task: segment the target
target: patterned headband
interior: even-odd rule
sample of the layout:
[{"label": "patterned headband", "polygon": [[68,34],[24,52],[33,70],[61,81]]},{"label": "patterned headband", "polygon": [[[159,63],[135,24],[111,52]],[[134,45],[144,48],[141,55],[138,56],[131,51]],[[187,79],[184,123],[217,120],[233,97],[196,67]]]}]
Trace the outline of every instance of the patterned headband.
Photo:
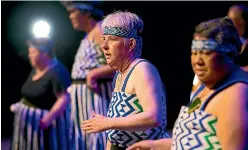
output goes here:
[{"label": "patterned headband", "polygon": [[48,53],[52,53],[54,48],[54,41],[50,39],[42,38],[34,38],[32,39],[27,41],[28,46],[33,47],[34,47],[40,51],[46,52]]},{"label": "patterned headband", "polygon": [[137,32],[137,31],[132,30],[128,30],[121,28],[117,27],[113,27],[108,26],[104,27],[103,35],[112,35],[128,38],[136,38],[138,37]]},{"label": "patterned headband", "polygon": [[210,50],[220,52],[232,52],[236,54],[238,53],[238,51],[237,47],[233,44],[229,43],[231,44],[220,44],[214,40],[210,39],[208,40],[193,40],[192,43],[191,49],[194,50]]},{"label": "patterned headband", "polygon": [[74,9],[84,11],[85,10],[92,11],[93,10],[93,6],[92,6],[88,4],[80,3],[77,3],[73,4],[66,6],[67,10],[73,10]]}]

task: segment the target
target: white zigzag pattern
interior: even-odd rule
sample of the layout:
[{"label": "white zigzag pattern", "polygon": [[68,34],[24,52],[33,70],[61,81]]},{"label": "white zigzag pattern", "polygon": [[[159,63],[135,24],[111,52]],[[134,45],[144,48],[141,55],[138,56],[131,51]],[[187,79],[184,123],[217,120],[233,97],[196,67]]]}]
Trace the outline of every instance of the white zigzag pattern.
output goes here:
[{"label": "white zigzag pattern", "polygon": [[75,79],[81,79],[86,78],[87,75],[89,71],[93,68],[95,68],[101,66],[102,64],[106,64],[106,61],[104,56],[101,50],[99,45],[96,44],[85,39],[84,38],[81,42],[80,46],[75,56],[75,59],[72,70],[72,78]]},{"label": "white zigzag pattern", "polygon": [[[112,98],[110,103],[109,110],[107,116],[110,117],[114,118],[115,117],[122,117],[128,113],[128,115],[136,114],[141,111],[140,110],[134,103],[137,99],[136,95],[135,97],[134,95],[130,100],[126,101],[124,101],[128,99],[133,95],[131,94],[127,94],[123,92],[113,92],[112,94]],[[122,132],[123,131],[119,131],[116,133],[115,134],[113,133],[117,131],[115,130],[110,130],[106,131],[108,138],[111,142],[111,143],[116,144],[116,140],[118,141],[119,145],[124,147],[129,146],[136,142],[137,142],[141,139],[145,139],[152,134],[153,134],[151,138],[149,139],[154,139],[154,137],[162,130],[159,128],[153,128],[148,130],[142,131],[137,131],[134,133],[126,131]],[[121,104],[126,105],[124,108],[124,112],[120,112],[120,111],[122,108]],[[117,112],[117,110],[120,115],[121,116],[118,116]],[[124,136],[121,136],[121,137],[117,134],[120,134]],[[132,113],[128,111],[132,110],[133,109]],[[160,137],[165,136],[161,134]],[[165,128],[165,124],[164,126],[161,128]],[[146,135],[142,135],[145,133],[146,133]],[[120,137],[122,140],[119,140]],[[126,95],[125,97],[122,95]],[[129,107],[131,106],[132,108]]]},{"label": "white zigzag pattern", "polygon": [[[213,134],[213,136],[209,138],[209,141],[216,147],[213,147],[218,149],[222,147],[218,144],[214,144],[214,143],[219,142],[215,132],[212,130],[208,123],[211,121],[218,119],[214,116],[209,114],[203,111],[197,110],[189,114],[187,113],[188,109],[188,107],[183,106],[180,111],[180,113],[176,122],[175,123],[173,131],[173,141],[171,149],[173,150],[190,149],[197,145],[202,144],[200,147],[194,148],[194,150],[200,150],[210,148],[210,146],[207,142],[205,138],[205,136],[209,136],[209,135]],[[204,119],[200,122],[202,122],[203,128],[201,125],[199,120]],[[196,138],[197,137],[198,137],[200,142],[200,144]],[[190,129],[191,133],[189,133],[188,129]],[[182,141],[182,147],[180,142],[180,141]],[[199,132],[203,132],[201,133],[199,135]],[[185,145],[188,144],[189,142],[189,145]]]},{"label": "white zigzag pattern", "polygon": [[[180,132],[176,131],[178,132],[178,136],[176,136],[176,140],[179,142],[175,143],[177,144],[177,150],[178,148],[180,149],[181,147],[182,149],[181,144],[179,141],[181,141],[183,142],[181,143],[187,147],[184,148],[190,148],[186,145],[185,145],[187,141],[181,139],[185,136],[185,135],[190,134],[190,133],[186,127],[187,125],[190,120],[194,120],[195,118],[195,117],[192,112],[191,114],[186,113],[182,113],[186,110],[182,109],[181,108],[181,113],[179,114],[183,114],[180,117],[180,121],[177,123],[179,123],[178,125],[178,129],[180,129]],[[184,126],[185,124],[186,126]]]},{"label": "white zigzag pattern", "polygon": [[122,28],[116,27],[105,27],[104,30],[104,34],[108,34],[120,36],[127,37],[135,37],[137,36],[137,32],[136,30],[132,30],[130,31],[129,29],[129,31]]},{"label": "white zigzag pattern", "polygon": [[[138,107],[134,104],[134,101],[137,100],[137,97],[133,97],[132,99],[128,100],[128,102],[127,104],[125,100],[129,98],[132,95],[130,94],[126,94],[125,93],[126,97],[127,98],[120,96],[124,94],[124,92],[114,92],[113,95],[115,95],[111,98],[113,98],[110,103],[110,108],[108,113],[111,112],[108,116],[117,117],[118,114],[119,113],[122,117],[124,115],[132,109],[134,109],[134,111],[133,111],[128,115],[135,114],[140,111]],[[121,104],[126,105],[126,107],[124,107],[124,112],[120,112],[120,111],[122,108]],[[129,106],[131,105],[132,107],[130,108]],[[122,94],[119,94],[120,93]],[[117,112],[118,110],[118,113]]]},{"label": "white zigzag pattern", "polygon": [[[209,140],[214,147],[214,149],[220,149],[221,147],[221,145],[219,144],[215,144],[216,142],[220,142],[219,141],[214,130],[212,130],[212,129],[209,125],[208,123],[212,121],[216,120],[216,117],[211,115],[212,116],[208,116],[206,119],[202,120],[203,128],[206,128],[204,129],[208,132],[203,132],[199,134],[197,134],[197,136],[205,147],[203,148],[208,149],[210,148],[210,146],[205,139],[205,137],[211,135],[211,134],[214,136],[209,137]],[[215,130],[216,128],[215,124],[211,124],[214,126]],[[204,112],[202,112],[202,114],[207,114]]]},{"label": "white zigzag pattern", "polygon": [[[133,134],[127,134],[133,138],[129,138],[132,140],[130,142],[126,143],[125,147],[126,146],[130,146],[134,143],[136,143],[139,139],[139,137],[138,137]],[[123,144],[123,146],[124,146],[124,145]]]}]

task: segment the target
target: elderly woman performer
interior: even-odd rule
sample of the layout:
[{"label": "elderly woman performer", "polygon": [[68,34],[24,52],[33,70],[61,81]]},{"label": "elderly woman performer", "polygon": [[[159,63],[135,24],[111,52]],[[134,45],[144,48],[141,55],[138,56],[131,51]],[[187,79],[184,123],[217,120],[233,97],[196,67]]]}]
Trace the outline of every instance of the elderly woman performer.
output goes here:
[{"label": "elderly woman performer", "polygon": [[167,137],[166,131],[166,102],[163,84],[156,67],[146,60],[140,58],[142,47],[142,39],[140,35],[143,29],[143,22],[141,18],[135,14],[130,12],[121,12],[116,12],[109,15],[104,19],[101,26],[103,31],[103,40],[104,42],[102,46],[108,64],[117,70],[117,72],[113,82],[114,89],[107,117],[106,117],[93,113],[95,118],[82,122],[82,129],[88,132],[88,133],[99,132],[107,130],[108,140],[107,149],[125,149],[132,144],[138,141],[146,139],[158,139]]},{"label": "elderly woman performer", "polygon": [[138,148],[158,150],[175,149],[209,149],[240,150],[247,149],[248,133],[248,79],[247,73],[234,63],[233,59],[238,53],[238,51],[241,47],[241,42],[236,29],[231,20],[227,18],[220,18],[207,21],[202,23],[197,26],[193,37],[191,61],[193,69],[195,73],[203,85],[197,90],[188,106],[184,106],[182,107],[178,118],[174,125],[173,134],[173,138],[154,141],[144,141],[135,144],[127,150],[133,150]]},{"label": "elderly woman performer", "polygon": [[29,42],[28,55],[30,63],[33,68],[28,78],[22,87],[21,91],[23,96],[21,101],[11,106],[11,110],[15,113],[14,128],[12,143],[12,149],[16,150],[33,149],[41,150],[46,149],[61,149],[65,150],[69,149],[69,135],[68,124],[67,122],[69,118],[68,105],[70,102],[70,97],[66,90],[71,83],[70,74],[63,64],[56,59],[54,53],[53,54],[54,45],[52,40],[47,38],[35,38]]},{"label": "elderly woman performer", "polygon": [[101,9],[99,8],[100,4],[96,1],[83,1],[79,2],[63,1],[63,3],[69,3],[64,5],[69,13],[69,17],[71,21],[72,25],[75,30],[82,31],[86,32],[86,36],[82,39],[74,60],[71,76],[73,80],[72,84],[68,90],[71,96],[71,105],[72,109],[71,114],[71,124],[70,128],[71,132],[71,143],[72,149],[77,150],[102,150],[106,148],[107,137],[105,132],[100,133],[88,134],[81,131],[80,127],[80,123],[85,120],[92,118],[92,113],[93,109],[96,113],[106,116],[107,112],[111,98],[112,87],[111,87],[113,78],[116,71],[110,67],[107,63],[103,53],[101,49],[102,41],[100,26],[103,13]]}]

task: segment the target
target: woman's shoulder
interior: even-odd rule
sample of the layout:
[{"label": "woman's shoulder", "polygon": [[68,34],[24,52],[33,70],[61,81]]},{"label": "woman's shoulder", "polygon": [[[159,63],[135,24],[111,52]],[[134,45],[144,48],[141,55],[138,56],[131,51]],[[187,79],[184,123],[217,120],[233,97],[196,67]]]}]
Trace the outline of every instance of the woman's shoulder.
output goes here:
[{"label": "woman's shoulder", "polygon": [[232,101],[237,102],[237,99],[244,99],[248,100],[248,83],[242,82],[237,82],[233,84],[223,90],[219,93],[218,92],[218,97],[222,98],[220,99],[225,99],[225,101]]},{"label": "woman's shoulder", "polygon": [[134,65],[136,65],[136,68],[138,68],[142,70],[146,70],[149,69],[147,70],[153,69],[157,70],[156,66],[151,62],[150,61],[145,59],[140,58],[138,59],[137,59]]},{"label": "woman's shoulder", "polygon": [[96,25],[94,29],[92,29],[92,31],[85,37],[85,41],[86,40],[96,45],[97,45],[101,46],[103,44],[102,35],[101,31],[100,26]]},{"label": "woman's shoulder", "polygon": [[56,64],[55,65],[51,70],[50,73],[51,71],[51,76],[56,76],[54,77],[61,76],[68,76],[70,74],[68,70],[64,64],[59,60],[56,60]]},{"label": "woman's shoulder", "polygon": [[159,73],[159,72],[155,65],[149,61],[145,59],[139,59],[135,62],[135,66],[134,73],[137,77],[139,77],[144,75],[150,78],[156,78],[160,76]]},{"label": "woman's shoulder", "polygon": [[235,83],[226,89],[230,91],[231,90],[232,91],[236,91],[236,92],[240,91],[241,92],[245,90],[248,90],[248,83],[243,82],[239,82]]},{"label": "woman's shoulder", "polygon": [[212,99],[210,103],[206,109],[209,113],[216,115],[214,116],[219,116],[219,114],[220,114],[227,111],[228,110],[232,110],[241,109],[242,105],[244,106],[246,105],[247,107],[248,103],[248,84],[240,82],[238,82],[224,89],[215,95]]}]

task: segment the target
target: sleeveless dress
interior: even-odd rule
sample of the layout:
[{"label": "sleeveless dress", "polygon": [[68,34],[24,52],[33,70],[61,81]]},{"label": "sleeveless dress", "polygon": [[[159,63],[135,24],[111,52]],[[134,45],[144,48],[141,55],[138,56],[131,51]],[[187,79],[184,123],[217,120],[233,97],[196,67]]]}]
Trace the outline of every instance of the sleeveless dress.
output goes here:
[{"label": "sleeveless dress", "polygon": [[[242,70],[238,68],[238,69],[229,75],[227,79],[218,86],[213,94],[210,95],[202,105],[199,110],[195,110],[189,114],[188,112],[189,106],[192,102],[187,106],[182,106],[178,117],[174,125],[173,131],[172,144],[171,150],[206,150],[218,150],[222,149],[218,138],[216,134],[216,124],[219,119],[215,116],[204,111],[207,105],[213,97],[223,90],[232,85],[238,82],[243,82],[248,84],[248,75]],[[195,93],[192,99],[193,100],[200,91],[204,89],[204,84]]]},{"label": "sleeveless dress", "polygon": [[[166,115],[166,103],[165,92],[161,92],[162,101],[163,107],[163,122],[161,126],[141,131],[131,132],[130,131],[116,130],[111,129],[106,131],[109,141],[113,144],[111,145],[116,145],[117,147],[126,148],[131,145],[139,141],[144,140],[152,139],[153,140],[169,137],[166,133],[166,122],[167,124]],[[125,91],[126,85],[131,74],[137,64],[144,61],[149,62],[145,60],[139,60],[128,73],[125,79],[122,87],[120,92],[113,92],[111,101],[107,116],[112,118],[119,117],[125,117],[131,115],[137,114],[143,112],[143,108],[140,104],[139,100],[136,95],[137,94],[131,94],[125,93]],[[113,81],[113,87],[115,83],[115,81],[119,73],[117,72]]]}]

